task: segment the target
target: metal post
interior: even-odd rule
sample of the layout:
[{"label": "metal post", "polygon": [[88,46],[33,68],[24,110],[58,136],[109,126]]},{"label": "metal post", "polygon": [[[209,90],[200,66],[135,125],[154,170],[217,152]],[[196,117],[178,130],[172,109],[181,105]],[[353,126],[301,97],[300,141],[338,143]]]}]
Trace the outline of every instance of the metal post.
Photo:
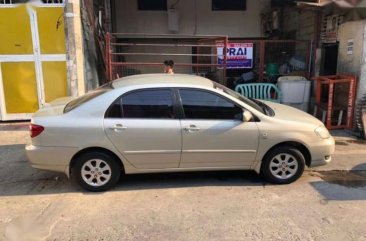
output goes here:
[{"label": "metal post", "polygon": [[226,78],[227,62],[227,51],[228,41],[228,37],[226,36],[224,40],[224,60],[223,75],[223,82],[226,86]]},{"label": "metal post", "polygon": [[111,36],[109,32],[107,32],[105,36],[105,47],[106,71],[107,82],[111,81],[112,80],[112,76],[111,55],[111,50],[110,46]]},{"label": "metal post", "polygon": [[328,80],[329,85],[328,100],[327,110],[326,127],[329,129],[333,128],[332,127],[332,122],[331,124],[332,118],[333,101],[334,89],[334,81],[329,79]]},{"label": "metal post", "polygon": [[348,129],[352,129],[354,103],[355,103],[356,82],[356,78],[353,76],[349,76],[350,81],[349,86],[348,106],[347,113],[347,122],[346,124]]},{"label": "metal post", "polygon": [[312,39],[310,42],[309,40],[308,47],[309,48],[308,51],[307,61],[308,67],[308,71],[307,78],[310,79],[311,75],[311,69],[313,61],[313,59],[315,59],[316,55],[315,57],[316,49],[316,45],[315,48],[314,56],[312,53],[313,53],[314,43]]},{"label": "metal post", "polygon": [[264,63],[265,59],[265,42],[266,41],[262,40],[259,42],[260,46],[260,53],[259,70],[259,82],[263,82],[264,78],[264,69],[265,61]]}]

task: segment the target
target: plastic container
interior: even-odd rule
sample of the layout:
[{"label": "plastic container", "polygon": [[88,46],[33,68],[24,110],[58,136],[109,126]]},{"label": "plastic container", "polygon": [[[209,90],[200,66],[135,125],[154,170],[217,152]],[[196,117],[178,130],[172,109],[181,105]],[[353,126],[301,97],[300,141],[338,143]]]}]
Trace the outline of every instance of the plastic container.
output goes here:
[{"label": "plastic container", "polygon": [[309,108],[310,94],[311,81],[310,81],[303,77],[299,76],[285,76],[279,78],[277,82],[278,87],[282,93],[280,103],[292,106],[301,110],[308,112]]},{"label": "plastic container", "polygon": [[298,56],[296,56],[292,57],[289,61],[289,63],[292,67],[294,71],[299,70],[305,70],[305,62],[302,57]]},{"label": "plastic container", "polygon": [[276,63],[268,63],[266,67],[266,74],[269,76],[274,76],[279,74],[279,65]]}]

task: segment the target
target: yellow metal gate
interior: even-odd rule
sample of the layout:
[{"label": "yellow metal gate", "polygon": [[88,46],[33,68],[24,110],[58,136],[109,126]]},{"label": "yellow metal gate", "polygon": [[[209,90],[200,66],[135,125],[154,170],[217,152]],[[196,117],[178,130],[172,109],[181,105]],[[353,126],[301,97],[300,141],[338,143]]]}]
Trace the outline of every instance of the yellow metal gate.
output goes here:
[{"label": "yellow metal gate", "polygon": [[1,119],[6,120],[29,119],[32,113],[46,104],[57,98],[69,95],[69,88],[67,80],[64,27],[64,5],[62,4],[24,4],[20,5],[10,4],[0,4],[0,30],[1,34],[0,43],[0,101]]}]

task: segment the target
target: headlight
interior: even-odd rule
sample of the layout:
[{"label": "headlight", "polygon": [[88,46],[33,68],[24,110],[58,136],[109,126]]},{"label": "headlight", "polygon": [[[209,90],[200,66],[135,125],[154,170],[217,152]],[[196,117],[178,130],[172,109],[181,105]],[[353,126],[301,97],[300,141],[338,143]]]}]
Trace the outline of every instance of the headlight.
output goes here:
[{"label": "headlight", "polygon": [[330,136],[329,132],[324,126],[320,126],[318,127],[314,130],[315,132],[320,138],[325,139],[329,138]]}]

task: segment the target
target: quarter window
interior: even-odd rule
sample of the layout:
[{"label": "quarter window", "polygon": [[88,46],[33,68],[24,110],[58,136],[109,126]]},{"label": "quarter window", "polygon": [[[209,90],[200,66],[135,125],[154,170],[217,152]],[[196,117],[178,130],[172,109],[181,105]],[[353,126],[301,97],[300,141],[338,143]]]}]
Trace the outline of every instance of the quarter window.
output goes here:
[{"label": "quarter window", "polygon": [[106,113],[105,118],[121,118],[122,116],[121,102],[121,98],[118,98],[117,100],[112,103],[112,104],[108,109]]},{"label": "quarter window", "polygon": [[133,92],[126,95],[122,96],[122,114],[123,118],[147,118],[170,119],[174,118],[173,103],[172,97],[172,93],[170,89],[164,90],[145,90]]},{"label": "quarter window", "polygon": [[232,119],[241,119],[242,113],[243,112],[241,108],[235,105],[235,104],[216,94],[207,92],[208,91],[194,90],[183,89],[179,91],[183,107],[184,113],[186,119],[226,119],[224,120]]}]

